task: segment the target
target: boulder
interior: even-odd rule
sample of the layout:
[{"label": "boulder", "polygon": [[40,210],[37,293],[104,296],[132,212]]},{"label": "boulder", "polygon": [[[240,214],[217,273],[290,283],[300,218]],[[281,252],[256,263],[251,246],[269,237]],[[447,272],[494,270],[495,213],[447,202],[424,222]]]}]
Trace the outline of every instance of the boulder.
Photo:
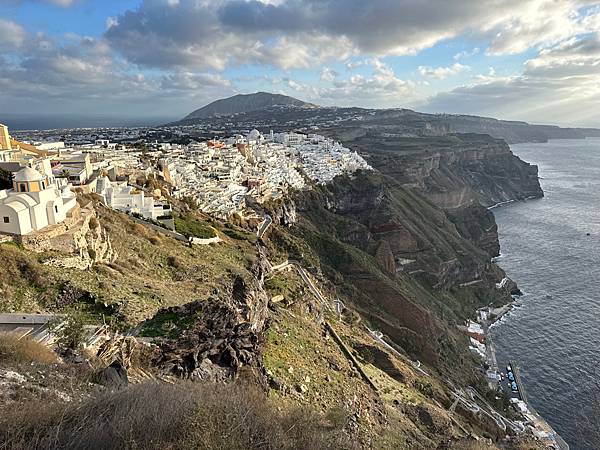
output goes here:
[{"label": "boulder", "polygon": [[128,375],[127,371],[120,362],[115,361],[100,372],[98,376],[98,383],[110,388],[119,388],[128,385]]}]

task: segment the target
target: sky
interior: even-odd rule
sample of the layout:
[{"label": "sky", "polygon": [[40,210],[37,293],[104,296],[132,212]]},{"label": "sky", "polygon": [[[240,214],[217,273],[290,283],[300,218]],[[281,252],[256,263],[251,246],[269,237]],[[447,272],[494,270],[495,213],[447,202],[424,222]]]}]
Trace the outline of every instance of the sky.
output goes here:
[{"label": "sky", "polygon": [[123,118],[179,118],[216,99],[240,93],[263,91],[281,93],[322,105],[415,109],[420,111],[470,114],[559,125],[600,127],[600,0],[75,0],[0,0],[0,122],[3,115],[96,116]]}]

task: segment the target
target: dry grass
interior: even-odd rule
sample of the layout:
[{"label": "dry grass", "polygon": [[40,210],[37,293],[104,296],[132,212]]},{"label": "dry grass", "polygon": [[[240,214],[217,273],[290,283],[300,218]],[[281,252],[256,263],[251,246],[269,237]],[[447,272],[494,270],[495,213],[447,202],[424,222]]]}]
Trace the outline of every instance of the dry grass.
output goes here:
[{"label": "dry grass", "polygon": [[0,282],[8,286],[12,286],[16,283],[34,286],[35,287],[44,287],[48,282],[47,272],[44,267],[35,257],[35,255],[25,251],[13,244],[0,244],[0,266],[3,268],[0,272]]},{"label": "dry grass", "polygon": [[0,417],[0,450],[14,450],[58,448],[68,450],[158,449],[239,450],[338,449],[353,448],[341,431],[323,420],[321,416],[302,409],[280,410],[272,406],[264,395],[253,388],[241,385],[186,384],[178,385],[150,383],[130,387],[121,391],[101,395],[78,405],[61,406],[51,405],[18,411],[10,417]]},{"label": "dry grass", "polygon": [[[254,246],[245,241],[237,241],[235,245],[201,246],[189,247],[183,243],[160,234],[143,225],[134,222],[126,215],[97,205],[98,221],[108,230],[114,251],[118,254],[118,259],[109,265],[97,264],[89,271],[80,271],[45,265],[40,261],[60,256],[51,252],[38,255],[12,244],[0,244],[0,311],[19,311],[56,310],[57,298],[64,284],[68,284],[97,298],[104,304],[119,305],[119,314],[114,317],[123,326],[134,326],[153,315],[162,307],[178,305],[208,296],[215,288],[227,286],[230,282],[232,273],[244,273],[251,277],[246,256],[256,253]],[[171,266],[168,261],[169,256],[177,258],[177,267]],[[94,309],[90,314],[98,312]]]},{"label": "dry grass", "polygon": [[153,244],[154,245],[161,245],[162,243],[162,239],[157,235],[152,236],[148,237],[149,242]]},{"label": "dry grass", "polygon": [[9,365],[28,364],[34,362],[45,364],[52,364],[57,362],[57,357],[55,353],[47,347],[37,342],[27,338],[18,339],[15,335],[9,334],[0,334],[0,363],[3,365]]}]

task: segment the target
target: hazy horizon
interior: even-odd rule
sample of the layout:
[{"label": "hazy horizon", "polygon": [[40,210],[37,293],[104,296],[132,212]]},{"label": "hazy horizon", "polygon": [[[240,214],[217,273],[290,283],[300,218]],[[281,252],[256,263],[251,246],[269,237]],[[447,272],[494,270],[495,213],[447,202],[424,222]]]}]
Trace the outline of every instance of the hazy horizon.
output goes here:
[{"label": "hazy horizon", "polygon": [[124,117],[101,115],[77,115],[73,114],[55,115],[49,114],[45,115],[33,114],[32,115],[22,114],[13,115],[7,114],[0,114],[0,122],[7,126],[13,131],[40,130],[58,129],[81,128],[122,127],[147,127],[163,125],[172,121],[179,119],[178,117]]},{"label": "hazy horizon", "polygon": [[[193,111],[188,111],[182,116],[148,116],[97,114],[35,114],[10,114],[0,113],[0,122],[6,125],[11,129],[15,131],[84,128],[120,127],[146,127],[159,126],[182,119]],[[528,122],[534,125],[542,125],[559,126],[565,128],[600,128],[592,126],[581,126],[576,124],[544,123]],[[450,113],[443,111],[430,112],[436,114],[461,114],[478,116],[477,114],[463,113]],[[519,121],[515,119],[502,117],[482,116],[507,121]],[[207,105],[218,99],[214,99],[208,103],[200,105],[196,109]],[[414,111],[424,112],[416,109]]]}]

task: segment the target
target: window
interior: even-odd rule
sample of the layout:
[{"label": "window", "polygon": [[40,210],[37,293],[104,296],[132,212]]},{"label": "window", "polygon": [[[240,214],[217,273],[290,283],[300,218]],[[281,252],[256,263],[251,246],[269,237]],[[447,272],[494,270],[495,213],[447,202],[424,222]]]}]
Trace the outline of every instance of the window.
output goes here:
[{"label": "window", "polygon": [[56,213],[58,213],[58,206],[55,205],[54,208]]},{"label": "window", "polygon": [[3,218],[3,222],[6,224],[10,223],[10,218],[8,216],[4,216]]},{"label": "window", "polygon": [[44,190],[45,188],[45,183],[43,182],[41,182],[41,189]]},{"label": "window", "polygon": [[25,183],[21,183],[19,186],[19,191],[22,192],[27,192],[27,185]]}]

